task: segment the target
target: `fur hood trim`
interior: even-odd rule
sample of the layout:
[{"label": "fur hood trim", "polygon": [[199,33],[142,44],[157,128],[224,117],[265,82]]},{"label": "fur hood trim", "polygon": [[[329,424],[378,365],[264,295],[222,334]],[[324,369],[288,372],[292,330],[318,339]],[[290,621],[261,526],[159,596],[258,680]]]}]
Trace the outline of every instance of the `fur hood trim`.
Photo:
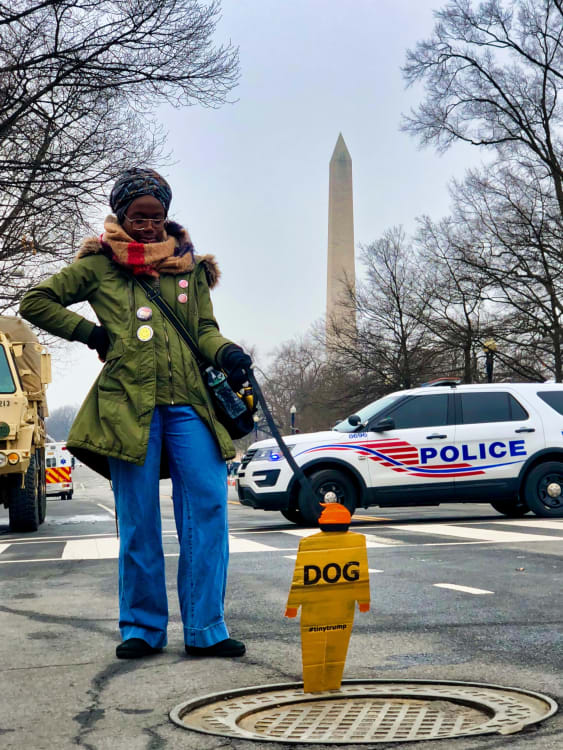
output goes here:
[{"label": "fur hood trim", "polygon": [[[199,263],[203,264],[208,284],[210,289],[214,288],[218,284],[221,274],[219,267],[214,255],[208,254],[201,256],[194,253],[193,252],[194,264],[188,272],[192,270]],[[101,237],[89,237],[84,239],[78,251],[75,256],[75,261],[93,254],[104,254],[111,258],[111,250],[107,244],[101,241]],[[166,226],[167,234],[174,237],[177,241],[179,246],[186,244],[186,238],[187,234],[183,228],[174,222],[168,222]]]}]

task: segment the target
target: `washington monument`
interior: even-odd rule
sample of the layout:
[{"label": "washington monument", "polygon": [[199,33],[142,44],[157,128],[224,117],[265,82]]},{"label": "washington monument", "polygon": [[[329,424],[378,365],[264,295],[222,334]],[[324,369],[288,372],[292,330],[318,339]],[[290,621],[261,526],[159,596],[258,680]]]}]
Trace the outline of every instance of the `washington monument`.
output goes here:
[{"label": "washington monument", "polygon": [[326,332],[329,338],[332,322],[340,329],[343,325],[348,331],[352,326],[355,331],[355,312],[342,304],[346,286],[351,284],[353,289],[355,284],[354,234],[353,213],[352,160],[341,133],[339,135],[330,161],[329,172],[329,211],[328,234],[327,289]]}]

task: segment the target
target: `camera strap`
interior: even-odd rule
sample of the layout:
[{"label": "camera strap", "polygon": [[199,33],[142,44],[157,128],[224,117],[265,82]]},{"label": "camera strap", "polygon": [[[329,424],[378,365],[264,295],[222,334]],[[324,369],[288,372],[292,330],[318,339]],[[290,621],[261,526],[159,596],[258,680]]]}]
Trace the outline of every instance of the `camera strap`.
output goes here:
[{"label": "camera strap", "polygon": [[[310,496],[314,503],[319,499],[316,498],[310,481],[301,468],[296,462],[279,432],[261,389],[251,369],[246,371],[246,375],[259,403],[271,433],[299,483]],[[183,323],[161,295],[160,291],[152,286],[144,279],[137,277],[133,277],[144,291],[149,301],[154,303],[174,327],[193,353],[200,370],[205,369],[206,365],[191,335]]]}]

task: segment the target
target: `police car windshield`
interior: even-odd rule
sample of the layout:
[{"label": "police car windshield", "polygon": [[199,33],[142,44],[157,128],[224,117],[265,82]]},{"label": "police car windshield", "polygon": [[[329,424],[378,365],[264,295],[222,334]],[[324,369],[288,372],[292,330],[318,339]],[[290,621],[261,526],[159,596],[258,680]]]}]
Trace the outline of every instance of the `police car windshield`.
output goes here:
[{"label": "police car windshield", "polygon": [[361,425],[364,425],[371,420],[378,414],[387,408],[398,399],[402,397],[401,393],[387,396],[381,398],[361,409],[357,413],[361,420],[359,425],[351,425],[346,419],[336,424],[333,429],[340,432],[350,433],[362,428]]}]

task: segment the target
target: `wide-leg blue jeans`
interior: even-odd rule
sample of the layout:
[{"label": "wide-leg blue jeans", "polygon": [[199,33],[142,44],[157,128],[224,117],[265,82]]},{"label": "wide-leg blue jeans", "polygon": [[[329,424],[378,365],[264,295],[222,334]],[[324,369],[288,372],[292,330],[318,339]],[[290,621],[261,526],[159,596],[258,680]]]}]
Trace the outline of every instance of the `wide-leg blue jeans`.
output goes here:
[{"label": "wide-leg blue jeans", "polygon": [[164,647],[167,642],[168,610],[160,515],[159,478],[161,451],[164,447],[167,451],[172,482],[174,515],[180,547],[177,582],[185,645],[206,647],[230,637],[224,621],[224,604],[228,559],[227,495],[226,464],[210,431],[190,406],[156,406],[152,420],[145,464],[140,466],[122,460],[110,458],[109,462],[120,534],[119,573],[119,625],[123,640],[140,637],[153,647]]}]

